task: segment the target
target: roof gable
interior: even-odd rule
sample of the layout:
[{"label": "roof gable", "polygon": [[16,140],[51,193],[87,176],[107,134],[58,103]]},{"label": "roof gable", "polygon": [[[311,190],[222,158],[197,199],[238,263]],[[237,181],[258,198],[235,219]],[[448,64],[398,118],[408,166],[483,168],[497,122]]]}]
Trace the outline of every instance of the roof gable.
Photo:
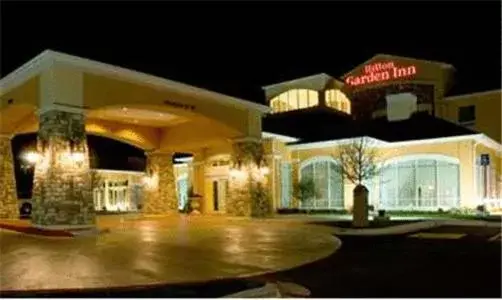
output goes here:
[{"label": "roof gable", "polygon": [[236,105],[262,113],[266,113],[271,110],[266,106],[242,99],[222,94],[182,83],[136,71],[104,63],[59,52],[51,50],[46,50],[6,76],[0,79],[0,95],[5,93],[22,84],[28,80],[40,74],[55,64],[62,64],[77,68],[87,73],[109,77],[113,77],[121,80],[148,85],[159,88],[174,90],[184,94],[189,94],[210,99],[228,105]]}]

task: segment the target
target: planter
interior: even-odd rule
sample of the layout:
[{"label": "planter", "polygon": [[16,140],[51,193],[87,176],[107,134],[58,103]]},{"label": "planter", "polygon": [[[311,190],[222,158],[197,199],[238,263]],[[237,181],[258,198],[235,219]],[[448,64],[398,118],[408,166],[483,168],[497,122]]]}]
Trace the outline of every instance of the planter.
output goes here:
[{"label": "planter", "polygon": [[201,207],[202,197],[198,196],[192,196],[194,197],[189,197],[189,201],[191,210],[194,211],[199,211],[200,207]]}]

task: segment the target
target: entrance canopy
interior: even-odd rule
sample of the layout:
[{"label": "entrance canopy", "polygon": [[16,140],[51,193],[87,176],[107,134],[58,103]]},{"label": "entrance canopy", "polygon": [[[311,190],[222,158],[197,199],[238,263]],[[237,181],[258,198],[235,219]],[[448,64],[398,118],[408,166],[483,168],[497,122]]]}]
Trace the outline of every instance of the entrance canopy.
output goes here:
[{"label": "entrance canopy", "polygon": [[53,51],[47,50],[0,80],[0,135],[11,135],[37,131],[39,125],[37,114],[49,110],[59,110],[85,113],[86,119],[86,132],[120,140],[147,150],[189,151],[193,149],[216,146],[229,140],[245,137],[261,138],[261,116],[269,111],[268,107],[244,100],[143,73],[87,59]]}]

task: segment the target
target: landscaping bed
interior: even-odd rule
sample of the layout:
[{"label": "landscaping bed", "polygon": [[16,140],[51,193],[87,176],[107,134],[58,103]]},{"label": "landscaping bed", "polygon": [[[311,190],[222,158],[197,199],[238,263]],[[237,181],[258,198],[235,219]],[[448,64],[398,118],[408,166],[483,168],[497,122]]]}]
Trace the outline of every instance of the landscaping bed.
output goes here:
[{"label": "landscaping bed", "polygon": [[[382,228],[400,225],[413,223],[420,222],[420,220],[400,220],[392,221],[394,220],[390,220],[388,221],[369,221],[369,222],[368,226],[363,228]],[[320,221],[312,222],[309,224],[322,225],[326,225],[331,227],[348,228],[352,228],[356,229],[358,227],[353,227],[352,225],[352,221],[350,220],[341,220],[339,221]]]}]

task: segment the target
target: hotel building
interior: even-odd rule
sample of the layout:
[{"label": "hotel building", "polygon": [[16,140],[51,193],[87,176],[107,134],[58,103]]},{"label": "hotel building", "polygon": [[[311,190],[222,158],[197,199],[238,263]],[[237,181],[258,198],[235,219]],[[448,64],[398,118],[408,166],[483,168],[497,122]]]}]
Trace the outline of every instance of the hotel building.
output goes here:
[{"label": "hotel building", "polygon": [[[113,138],[144,149],[147,155],[147,166],[143,180],[142,212],[152,214],[178,210],[187,201],[189,189],[202,196],[201,213],[255,216],[267,215],[281,209],[336,210],[351,209],[353,185],[337,172],[337,154],[340,147],[364,137],[378,153],[381,174],[364,183],[370,191],[370,203],[379,209],[398,210],[427,210],[473,208],[483,204],[492,210],[500,209],[502,188],[502,105],[501,90],[449,96],[453,81],[454,67],[444,63],[379,54],[338,78],[325,74],[319,74],[263,87],[267,105],[262,105],[142,73],[52,51],[46,51],[0,81],[0,146],[4,168],[0,175],[1,190],[6,195],[0,203],[0,217],[13,216],[15,183],[11,169],[12,160],[9,139],[16,134],[38,132],[38,148],[35,172],[34,205],[34,223],[39,226],[91,226],[94,217],[88,208],[96,205],[96,195],[68,198],[69,187],[62,190],[58,186],[69,186],[83,195],[86,185],[72,185],[67,182],[85,183],[88,172],[86,134],[93,134]],[[293,189],[303,176],[314,180],[317,195],[305,203],[294,197]],[[177,153],[190,153],[181,164],[176,161]]]}]

